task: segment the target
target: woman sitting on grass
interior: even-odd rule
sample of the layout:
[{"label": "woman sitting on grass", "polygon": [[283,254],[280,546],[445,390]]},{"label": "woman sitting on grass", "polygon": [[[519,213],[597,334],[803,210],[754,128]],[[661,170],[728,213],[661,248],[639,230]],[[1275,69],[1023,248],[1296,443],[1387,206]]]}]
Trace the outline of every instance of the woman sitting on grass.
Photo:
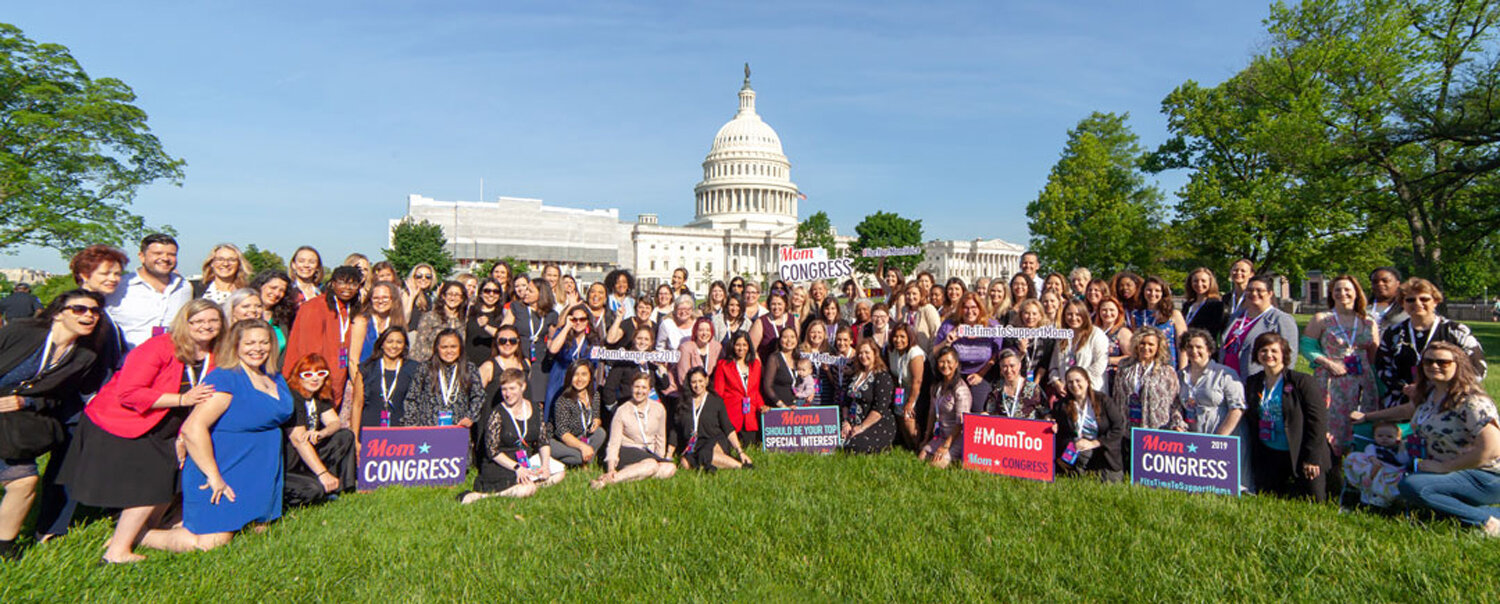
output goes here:
[{"label": "woman sitting on grass", "polygon": [[474,491],[463,491],[456,496],[460,504],[467,504],[492,496],[523,498],[533,495],[539,487],[557,484],[565,477],[565,466],[551,457],[551,449],[541,416],[541,409],[525,398],[527,383],[526,375],[517,369],[506,369],[499,376],[501,402],[489,415],[481,436],[481,449],[486,455],[480,462],[479,474],[474,483]]},{"label": "woman sitting on grass", "polygon": [[709,389],[709,379],[703,367],[695,367],[689,370],[685,378],[685,393],[676,413],[677,432],[681,445],[681,464],[684,468],[709,470],[722,469],[753,468],[753,462],[745,453],[741,442],[730,420],[723,400]]},{"label": "woman sitting on grass", "polygon": [[1126,426],[1119,406],[1107,403],[1091,384],[1089,372],[1082,367],[1075,366],[1066,370],[1064,377],[1064,397],[1058,399],[1052,410],[1052,418],[1056,423],[1056,466],[1059,473],[1075,475],[1087,471],[1098,472],[1103,480],[1116,483],[1123,478],[1121,443],[1126,431]]},{"label": "woman sitting on grass", "polygon": [[666,456],[666,411],[662,404],[653,397],[652,378],[648,373],[638,372],[630,379],[632,398],[616,410],[610,430],[611,436],[606,457],[606,473],[593,481],[591,487],[599,489],[612,484],[653,477],[663,479],[673,477],[676,468]]},{"label": "woman sitting on grass", "polygon": [[1422,450],[1410,463],[1410,474],[1398,484],[1400,492],[1409,501],[1455,517],[1465,524],[1478,527],[1489,537],[1500,537],[1500,510],[1493,506],[1500,501],[1500,420],[1494,402],[1484,391],[1469,354],[1460,346],[1447,342],[1433,342],[1423,356],[1412,400],[1421,401],[1420,406],[1410,403],[1371,413],[1351,412],[1350,417],[1354,422],[1412,419],[1412,427],[1422,444]]},{"label": "woman sitting on grass", "polygon": [[294,401],[292,419],[286,430],[284,499],[288,506],[311,503],[340,492],[353,490],[357,481],[355,455],[357,447],[353,432],[345,427],[332,400],[332,389],[328,381],[329,371],[328,363],[318,353],[312,353],[299,360],[293,368],[293,383],[289,385]]}]

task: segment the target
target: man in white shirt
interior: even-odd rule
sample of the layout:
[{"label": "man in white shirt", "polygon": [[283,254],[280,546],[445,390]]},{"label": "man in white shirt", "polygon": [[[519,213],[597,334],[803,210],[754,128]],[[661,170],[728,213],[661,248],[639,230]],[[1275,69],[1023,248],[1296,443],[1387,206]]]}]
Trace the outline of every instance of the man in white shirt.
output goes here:
[{"label": "man in white shirt", "polygon": [[1044,280],[1039,274],[1040,265],[1039,260],[1039,256],[1034,252],[1028,251],[1023,253],[1020,259],[1020,272],[1032,279],[1034,287],[1033,291],[1040,295]]},{"label": "man in white shirt", "polygon": [[192,299],[192,288],[184,278],[176,273],[178,244],[170,235],[156,233],[148,236],[141,241],[139,256],[141,266],[107,300],[107,311],[122,334],[128,348],[134,348],[153,336],[166,332],[179,309]]}]

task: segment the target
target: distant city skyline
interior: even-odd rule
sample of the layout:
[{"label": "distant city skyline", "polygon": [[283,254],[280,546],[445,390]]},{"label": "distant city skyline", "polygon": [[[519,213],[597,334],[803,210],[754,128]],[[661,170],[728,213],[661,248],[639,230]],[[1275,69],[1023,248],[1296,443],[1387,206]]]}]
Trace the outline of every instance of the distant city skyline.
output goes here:
[{"label": "distant city skyline", "polygon": [[[715,129],[730,117],[743,62],[751,63],[761,112],[780,134],[802,192],[801,216],[824,210],[843,234],[874,210],[889,210],[923,220],[926,239],[1000,238],[1026,244],[1025,206],[1041,189],[1071,127],[1092,111],[1128,112],[1144,146],[1153,147],[1167,137],[1158,103],[1176,86],[1190,79],[1212,85],[1240,70],[1263,37],[1264,4],[1173,2],[1144,7],[1112,3],[952,2],[938,4],[762,3],[748,5],[586,2],[500,5],[476,1],[427,5],[353,3],[217,5],[94,2],[12,5],[4,18],[35,40],[66,45],[92,77],[117,77],[131,86],[167,152],[188,162],[182,188],[161,184],[141,191],[133,209],[153,224],[171,223],[179,232],[181,270],[191,275],[215,242],[252,243],[285,256],[302,243],[317,246],[331,266],[354,250],[379,257],[388,220],[403,215],[408,194],[487,202],[502,196],[540,198],[550,205],[619,209],[623,221],[652,212],[668,225],[692,220],[694,187]],[[0,264],[64,272],[66,262],[52,250],[24,249]],[[1182,180],[1170,173],[1158,181],[1170,197]]]}]

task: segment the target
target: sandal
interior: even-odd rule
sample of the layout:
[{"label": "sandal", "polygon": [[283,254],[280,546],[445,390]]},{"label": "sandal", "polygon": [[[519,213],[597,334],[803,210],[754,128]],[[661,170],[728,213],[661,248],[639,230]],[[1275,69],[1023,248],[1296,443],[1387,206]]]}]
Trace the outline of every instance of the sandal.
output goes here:
[{"label": "sandal", "polygon": [[457,502],[462,505],[466,505],[473,502],[464,500],[469,496],[475,492],[471,490],[464,490],[457,494],[456,499]]}]

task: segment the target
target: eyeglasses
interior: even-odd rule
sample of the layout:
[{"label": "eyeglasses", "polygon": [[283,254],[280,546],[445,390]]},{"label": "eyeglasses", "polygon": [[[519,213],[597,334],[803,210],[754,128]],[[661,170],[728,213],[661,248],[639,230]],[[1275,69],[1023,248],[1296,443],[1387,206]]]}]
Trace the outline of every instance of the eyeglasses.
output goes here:
[{"label": "eyeglasses", "polygon": [[1432,296],[1418,296],[1414,297],[1407,297],[1404,299],[1406,303],[1410,304],[1420,302],[1426,304],[1431,303],[1435,300]]},{"label": "eyeglasses", "polygon": [[86,314],[90,314],[96,316],[102,316],[103,310],[97,306],[91,306],[79,304],[69,305],[63,307],[76,316],[82,316]]},{"label": "eyeglasses", "polygon": [[423,280],[431,280],[434,276],[431,274],[417,274],[413,277],[416,279]]},{"label": "eyeglasses", "polygon": [[215,317],[215,318],[191,320],[187,322],[189,325],[195,327],[204,327],[214,325],[219,325],[223,322],[220,319]]},{"label": "eyeglasses", "polygon": [[519,338],[496,338],[496,342],[502,345],[515,345],[519,343]]},{"label": "eyeglasses", "polygon": [[568,321],[575,323],[583,323],[588,321],[588,317],[570,317]]},{"label": "eyeglasses", "polygon": [[1457,360],[1450,358],[1427,358],[1422,361],[1427,367],[1435,367],[1446,368],[1455,364]]},{"label": "eyeglasses", "polygon": [[298,375],[303,379],[309,379],[324,378],[329,375],[329,370],[316,370],[314,371],[303,371]]},{"label": "eyeglasses", "polygon": [[212,259],[212,264],[221,265],[230,265],[234,264],[238,262],[238,258],[228,257],[216,257]]}]

